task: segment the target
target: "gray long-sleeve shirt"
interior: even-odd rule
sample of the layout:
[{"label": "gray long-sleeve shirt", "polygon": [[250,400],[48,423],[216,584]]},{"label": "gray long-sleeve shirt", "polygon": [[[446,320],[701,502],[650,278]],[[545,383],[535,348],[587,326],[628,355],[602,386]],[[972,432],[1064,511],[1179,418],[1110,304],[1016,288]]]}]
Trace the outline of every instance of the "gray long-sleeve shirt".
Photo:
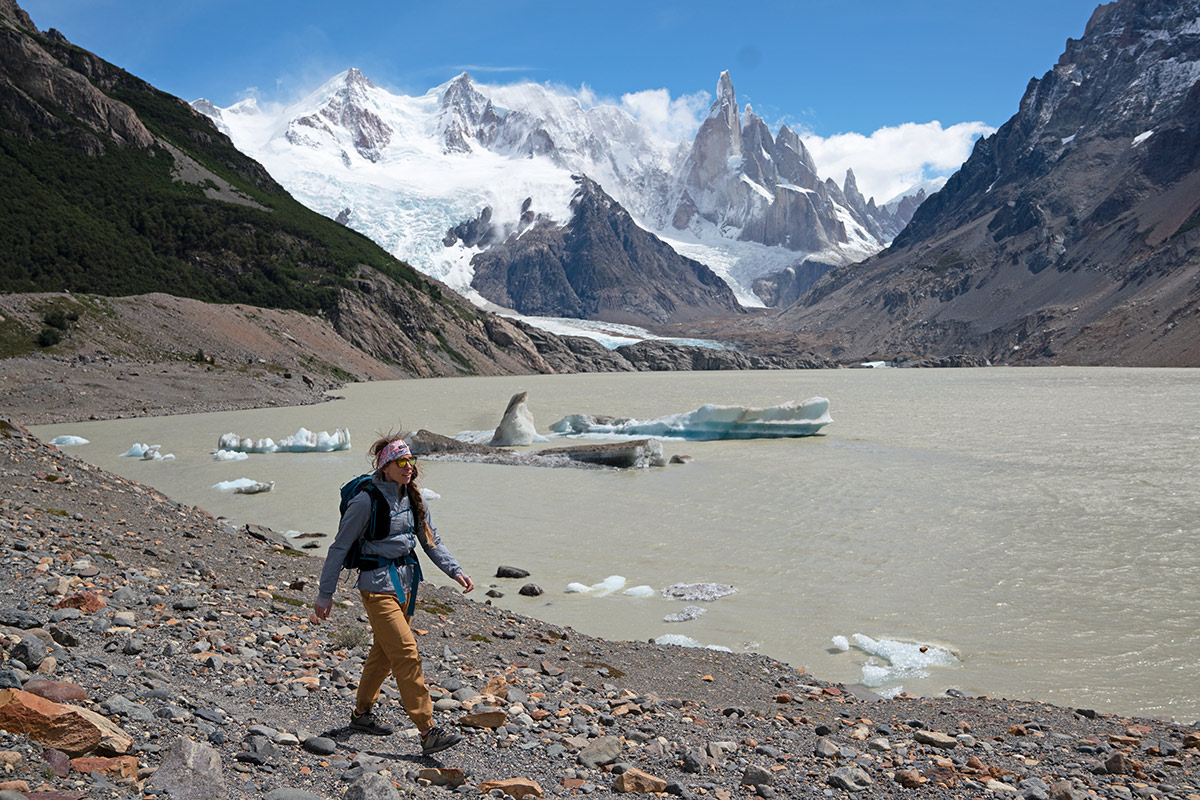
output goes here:
[{"label": "gray long-sleeve shirt", "polygon": [[[388,559],[399,559],[411,552],[419,541],[429,558],[443,573],[452,578],[463,572],[462,568],[442,543],[426,506],[426,524],[433,537],[434,545],[429,547],[416,534],[413,511],[407,496],[399,491],[399,485],[375,475],[371,480],[382,492],[389,505],[391,520],[390,532],[387,537],[374,541],[363,539],[361,553]],[[333,542],[329,548],[320,577],[318,598],[324,600],[332,599],[347,551],[355,540],[365,534],[370,520],[371,502],[369,493],[361,490],[348,504]],[[356,585],[361,591],[395,593],[388,567],[361,570]],[[409,564],[396,564],[400,586],[406,591],[411,584],[413,566]]]}]

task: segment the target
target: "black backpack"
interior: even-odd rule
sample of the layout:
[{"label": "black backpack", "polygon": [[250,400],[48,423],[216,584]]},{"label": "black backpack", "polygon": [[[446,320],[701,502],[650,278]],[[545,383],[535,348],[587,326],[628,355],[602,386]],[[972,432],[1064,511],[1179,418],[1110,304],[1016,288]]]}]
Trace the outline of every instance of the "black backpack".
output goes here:
[{"label": "black backpack", "polygon": [[342,564],[343,569],[372,569],[379,566],[379,560],[372,556],[363,556],[362,551],[362,542],[364,538],[373,541],[385,538],[389,535],[391,522],[390,509],[386,499],[379,488],[373,483],[371,474],[367,473],[354,478],[340,488],[339,514],[343,516],[351,500],[362,491],[368,491],[371,502],[371,514],[367,529],[363,535],[355,539],[348,550]]}]

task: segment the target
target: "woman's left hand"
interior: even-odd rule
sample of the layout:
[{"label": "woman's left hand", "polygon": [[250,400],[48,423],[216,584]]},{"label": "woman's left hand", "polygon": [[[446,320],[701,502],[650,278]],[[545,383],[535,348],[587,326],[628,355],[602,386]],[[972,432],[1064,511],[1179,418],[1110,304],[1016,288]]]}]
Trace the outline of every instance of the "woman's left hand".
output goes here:
[{"label": "woman's left hand", "polygon": [[462,586],[464,587],[463,592],[465,594],[473,590],[475,586],[471,578],[465,573],[461,572],[455,576],[455,580]]}]

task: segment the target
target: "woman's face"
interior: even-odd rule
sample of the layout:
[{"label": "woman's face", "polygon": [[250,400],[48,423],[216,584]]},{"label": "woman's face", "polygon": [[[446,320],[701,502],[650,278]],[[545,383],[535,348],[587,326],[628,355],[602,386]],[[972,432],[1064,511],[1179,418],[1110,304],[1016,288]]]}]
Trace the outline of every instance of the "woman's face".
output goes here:
[{"label": "woman's face", "polygon": [[410,482],[413,478],[415,470],[415,462],[410,458],[400,458],[390,462],[383,468],[383,475],[386,480],[396,483],[402,486]]}]

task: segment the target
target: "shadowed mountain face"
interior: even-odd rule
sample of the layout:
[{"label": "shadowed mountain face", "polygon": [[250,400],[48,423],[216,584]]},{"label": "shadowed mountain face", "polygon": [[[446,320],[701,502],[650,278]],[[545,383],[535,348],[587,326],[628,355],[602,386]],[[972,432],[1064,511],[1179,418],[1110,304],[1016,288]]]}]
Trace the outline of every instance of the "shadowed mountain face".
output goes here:
[{"label": "shadowed mountain face", "polygon": [[975,354],[1006,362],[1200,366],[1200,57],[1200,1],[1123,0],[1097,8],[1081,40],[1070,40],[1056,67],[1028,85],[1018,112],[994,135],[978,142],[971,157],[940,191],[923,203],[889,250],[863,263],[830,271],[796,304],[780,313],[774,324],[791,331],[837,330],[845,343],[842,356]]},{"label": "shadowed mountain face", "polygon": [[536,221],[530,228],[474,257],[475,275],[473,285],[485,297],[526,314],[574,317],[635,324],[680,322],[742,311],[729,287],[705,265],[682,256],[652,234],[635,225],[629,214],[592,180],[577,175],[578,189],[571,203],[572,218],[564,227],[547,220]]}]

